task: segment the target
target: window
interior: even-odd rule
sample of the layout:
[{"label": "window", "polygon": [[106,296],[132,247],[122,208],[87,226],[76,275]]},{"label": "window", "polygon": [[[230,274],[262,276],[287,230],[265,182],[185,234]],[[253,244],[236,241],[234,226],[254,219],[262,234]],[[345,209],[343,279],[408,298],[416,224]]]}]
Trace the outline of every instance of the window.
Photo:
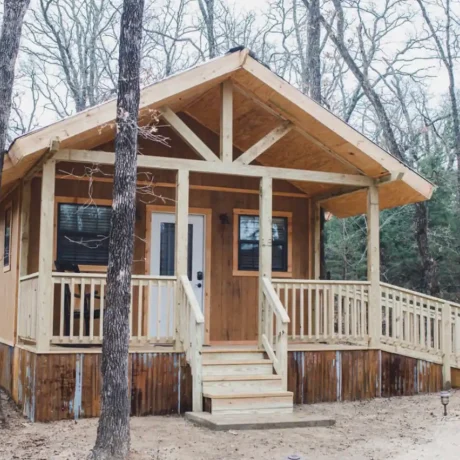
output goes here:
[{"label": "window", "polygon": [[[252,210],[235,210],[235,222],[234,226],[235,230],[234,241],[234,275],[257,275],[259,268],[259,213]],[[291,233],[291,213],[274,212],[272,220],[272,271],[280,273],[290,274],[291,244],[289,236]]]},{"label": "window", "polygon": [[[175,276],[175,223],[163,222],[162,221],[160,229],[160,276]],[[193,243],[193,224],[188,224],[188,252],[187,271],[189,280],[192,280],[192,265]]]},{"label": "window", "polygon": [[3,259],[4,271],[9,271],[11,267],[11,246],[12,224],[12,209],[11,204],[5,209],[4,220],[4,246]]},{"label": "window", "polygon": [[108,262],[108,248],[112,208],[109,206],[78,204],[58,203],[57,253],[57,260],[61,262],[70,262],[79,265],[107,266]]}]

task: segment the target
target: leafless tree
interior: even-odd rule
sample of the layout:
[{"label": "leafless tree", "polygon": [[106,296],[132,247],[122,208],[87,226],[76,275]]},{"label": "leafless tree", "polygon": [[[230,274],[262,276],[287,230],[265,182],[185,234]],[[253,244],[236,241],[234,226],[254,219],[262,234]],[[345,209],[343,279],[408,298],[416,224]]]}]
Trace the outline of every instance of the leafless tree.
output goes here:
[{"label": "leafless tree", "polygon": [[117,131],[115,145],[115,165],[111,228],[109,240],[109,258],[107,274],[107,308],[105,312],[102,352],[102,368],[101,413],[95,446],[90,455],[90,459],[127,459],[129,455],[130,441],[130,430],[129,423],[130,407],[128,389],[129,312],[130,307],[132,263],[133,259],[136,197],[138,118],[140,91],[140,73],[144,0],[124,0],[121,23],[117,112]]},{"label": "leafless tree", "polygon": [[[434,49],[437,56],[441,61],[447,71],[449,82],[449,93],[451,112],[452,127],[454,132],[452,149],[456,158],[457,164],[457,190],[458,210],[460,213],[460,119],[455,74],[455,64],[459,54],[460,24],[460,16],[456,15],[453,9],[451,0],[435,0],[431,2],[416,0],[419,6],[426,24],[428,28],[430,37],[434,45]],[[436,11],[433,15],[430,15],[427,6],[435,7]],[[442,15],[440,19],[436,19],[436,14],[439,10]]]},{"label": "leafless tree", "polygon": [[27,39],[24,44],[24,50],[33,61],[35,70],[40,69],[35,76],[40,80],[38,88],[60,117],[66,116],[97,104],[113,96],[116,85],[116,55],[118,48],[118,33],[116,27],[118,17],[118,2],[107,0],[84,0],[77,2],[73,0],[37,0],[37,7],[31,10],[31,17],[26,22],[26,33]]}]

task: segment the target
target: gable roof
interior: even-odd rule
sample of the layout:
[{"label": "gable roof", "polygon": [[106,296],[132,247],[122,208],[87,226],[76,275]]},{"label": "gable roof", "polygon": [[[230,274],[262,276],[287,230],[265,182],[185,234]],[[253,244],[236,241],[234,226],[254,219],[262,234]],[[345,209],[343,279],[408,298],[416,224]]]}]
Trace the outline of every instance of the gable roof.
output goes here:
[{"label": "gable roof", "polygon": [[[429,199],[433,191],[433,185],[428,181],[346,123],[288,83],[252,57],[246,48],[211,60],[190,69],[173,75],[144,88],[141,93],[139,119],[141,124],[150,119],[152,109],[168,105],[176,112],[181,112],[194,119],[208,129],[219,133],[219,83],[229,78],[233,80],[236,90],[233,96],[238,99],[234,104],[234,146],[243,151],[266,134],[282,120],[290,121],[296,129],[258,158],[263,165],[318,170],[366,175],[380,181],[379,187],[382,209]],[[9,161],[5,162],[2,190],[25,175],[48,149],[52,139],[59,139],[61,148],[92,149],[113,139],[115,135],[116,98],[72,116],[24,135],[15,140],[8,151]],[[339,196],[345,191],[338,187],[312,187],[307,184],[295,183],[310,196],[323,198],[322,206],[336,215],[343,217],[365,212],[366,208],[365,190],[359,190]]]}]

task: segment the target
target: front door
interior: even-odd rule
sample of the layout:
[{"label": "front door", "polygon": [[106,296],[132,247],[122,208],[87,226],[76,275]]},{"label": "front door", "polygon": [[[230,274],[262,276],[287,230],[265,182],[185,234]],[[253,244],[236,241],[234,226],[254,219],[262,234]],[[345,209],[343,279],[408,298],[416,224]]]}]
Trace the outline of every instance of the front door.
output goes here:
[{"label": "front door", "polygon": [[[151,246],[150,265],[151,275],[158,276],[175,276],[175,213],[159,212],[151,212]],[[189,218],[188,233],[188,254],[187,273],[197,299],[204,313],[204,299],[205,285],[204,267],[205,215],[190,214]],[[168,330],[174,330],[172,322],[174,317],[167,310],[167,304],[161,305],[159,311],[156,306],[157,292],[158,287],[153,287],[150,297],[150,317],[149,332],[150,336],[166,337]],[[167,298],[161,294],[160,299]],[[168,317],[171,324],[167,325]]]}]

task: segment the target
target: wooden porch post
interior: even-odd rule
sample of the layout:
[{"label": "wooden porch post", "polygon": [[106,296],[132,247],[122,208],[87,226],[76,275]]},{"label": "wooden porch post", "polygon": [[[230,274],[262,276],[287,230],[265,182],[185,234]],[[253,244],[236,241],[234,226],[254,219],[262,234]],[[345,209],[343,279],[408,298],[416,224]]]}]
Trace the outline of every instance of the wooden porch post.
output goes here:
[{"label": "wooden porch post", "polygon": [[443,355],[443,390],[451,390],[451,365],[452,343],[452,324],[451,307],[448,302],[444,302],[442,309],[442,341],[441,343]]},{"label": "wooden porch post", "polygon": [[[175,243],[175,272],[177,279],[177,285],[180,281],[180,276],[187,274],[188,240],[188,222],[189,200],[189,170],[178,170],[176,182],[176,201],[175,214],[176,218]],[[180,340],[180,336],[181,306],[179,297],[177,295],[175,320],[176,326],[176,345]]]},{"label": "wooden porch post", "polygon": [[368,281],[370,281],[369,292],[369,326],[370,346],[375,347],[380,346],[380,339],[382,328],[380,276],[380,234],[379,213],[380,213],[378,189],[375,185],[368,188],[367,214],[368,234],[368,254],[367,258],[368,270]]},{"label": "wooden porch post", "polygon": [[55,169],[56,163],[54,159],[50,159],[44,163],[43,168],[41,195],[40,229],[39,246],[39,268],[37,314],[37,329],[36,333],[37,341],[37,347],[39,351],[45,351],[49,349],[52,331],[53,295],[52,273],[53,267],[53,243],[55,198]]},{"label": "wooden porch post", "polygon": [[272,179],[269,177],[262,177],[260,183],[259,210],[259,284],[258,305],[259,303],[258,316],[259,323],[258,332],[258,343],[260,348],[263,348],[262,338],[265,328],[266,312],[264,311],[263,294],[263,276],[271,280],[272,274]]},{"label": "wooden porch post", "polygon": [[233,161],[233,86],[231,80],[227,80],[222,83],[221,90],[221,109],[220,132],[220,157],[223,162],[230,163]]},{"label": "wooden porch post", "polygon": [[314,203],[314,279],[319,280],[321,277],[321,207],[319,203]]}]

